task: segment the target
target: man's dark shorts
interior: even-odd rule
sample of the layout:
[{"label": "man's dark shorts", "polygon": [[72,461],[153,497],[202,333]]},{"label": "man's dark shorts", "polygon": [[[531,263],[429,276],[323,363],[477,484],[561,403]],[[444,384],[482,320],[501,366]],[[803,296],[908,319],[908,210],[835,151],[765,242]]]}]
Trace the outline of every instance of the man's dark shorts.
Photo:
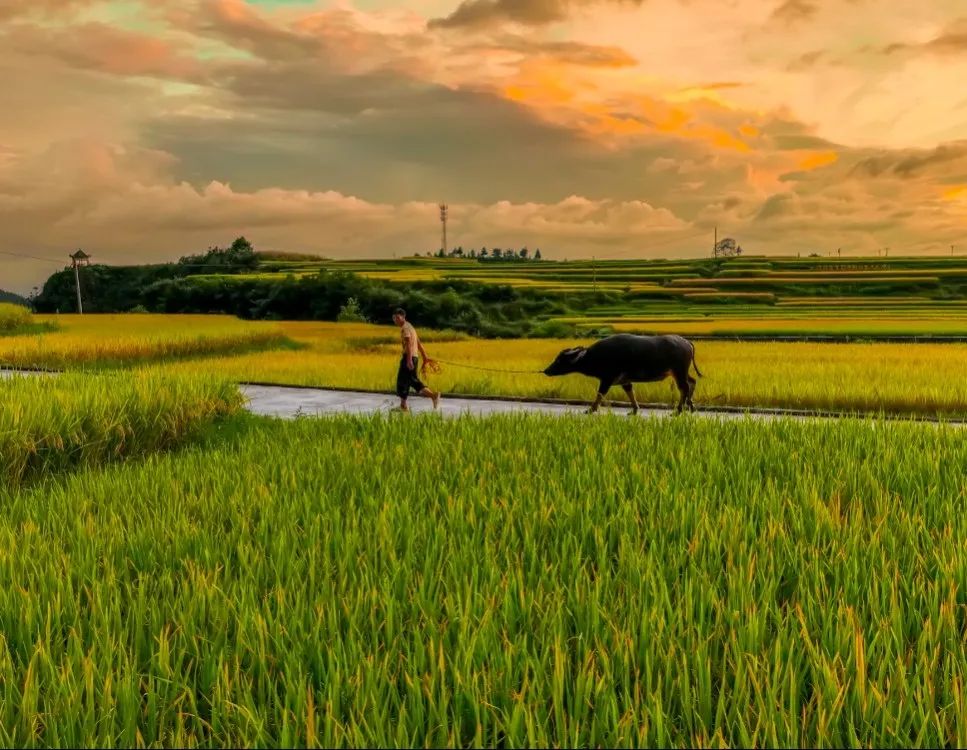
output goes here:
[{"label": "man's dark shorts", "polygon": [[413,357],[414,370],[408,370],[406,358],[405,356],[401,358],[397,378],[397,396],[402,399],[407,397],[410,389],[420,393],[425,387],[418,377],[419,367],[419,357]]}]

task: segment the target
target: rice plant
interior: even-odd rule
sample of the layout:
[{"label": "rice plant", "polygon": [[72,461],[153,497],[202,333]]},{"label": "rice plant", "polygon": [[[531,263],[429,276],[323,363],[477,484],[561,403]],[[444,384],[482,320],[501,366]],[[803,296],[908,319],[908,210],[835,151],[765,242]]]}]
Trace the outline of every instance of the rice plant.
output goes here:
[{"label": "rice plant", "polygon": [[108,461],[143,454],[178,444],[215,419],[238,411],[243,402],[237,386],[213,377],[173,377],[159,370],[141,370],[95,377],[71,374],[56,376],[17,376],[0,379],[0,477],[5,485],[16,486],[29,479],[43,477],[71,468],[100,465]]},{"label": "rice plant", "polygon": [[962,746],[967,744],[967,649],[962,635],[967,586],[966,442],[962,430],[846,420],[828,424],[710,422],[688,418],[641,421],[604,418],[498,417],[480,420],[351,418],[256,424],[172,454],[76,475],[38,490],[1,493],[0,618],[0,740],[10,746],[674,746]]},{"label": "rice plant", "polygon": [[34,316],[37,322],[57,326],[58,331],[42,335],[11,336],[0,339],[0,365],[5,367],[54,369],[67,368],[101,368],[213,354],[281,348],[292,345],[274,323],[245,321],[226,316],[186,315],[48,315]]},{"label": "rice plant", "polygon": [[43,328],[36,324],[29,310],[24,306],[5,303],[0,303],[0,335],[8,335],[16,333],[38,330]]}]

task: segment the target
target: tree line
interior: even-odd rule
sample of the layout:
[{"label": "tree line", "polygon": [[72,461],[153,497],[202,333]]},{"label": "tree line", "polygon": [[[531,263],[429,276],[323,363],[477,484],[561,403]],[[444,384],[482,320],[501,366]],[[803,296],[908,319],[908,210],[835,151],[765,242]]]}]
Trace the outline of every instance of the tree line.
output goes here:
[{"label": "tree line", "polygon": [[[393,308],[404,307],[413,320],[426,327],[456,330],[483,337],[566,336],[573,332],[570,325],[547,322],[546,318],[573,314],[594,304],[616,303],[621,296],[609,291],[562,295],[504,285],[476,284],[470,281],[446,280],[400,283],[363,277],[349,272],[321,270],[312,275],[276,274],[264,277],[241,274],[258,268],[258,253],[241,237],[229,249],[211,248],[206,253],[182,257],[178,262],[147,266],[112,266],[93,264],[80,270],[85,312],[108,313],[129,312],[230,314],[246,319],[295,320],[365,320],[376,323],[390,323]],[[75,278],[71,268],[53,274],[31,302],[37,312],[76,312]]]},{"label": "tree line", "polygon": [[[497,248],[488,249],[484,246],[478,251],[472,248],[466,251],[460,245],[446,253],[441,247],[434,256],[442,259],[443,257],[474,259],[484,262],[491,261],[542,261],[542,255],[539,247],[532,255],[526,246],[518,250]],[[431,258],[431,253],[427,252],[426,256]],[[418,252],[412,257],[420,257]]]}]

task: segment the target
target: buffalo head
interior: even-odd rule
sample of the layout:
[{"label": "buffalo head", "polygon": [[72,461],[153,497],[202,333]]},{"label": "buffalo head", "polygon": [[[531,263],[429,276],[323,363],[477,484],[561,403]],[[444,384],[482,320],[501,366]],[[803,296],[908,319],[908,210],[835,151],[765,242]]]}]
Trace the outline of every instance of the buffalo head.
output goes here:
[{"label": "buffalo head", "polygon": [[551,376],[555,376],[564,375],[575,372],[578,364],[587,351],[586,347],[575,347],[561,351],[553,362],[544,370],[544,374]]}]

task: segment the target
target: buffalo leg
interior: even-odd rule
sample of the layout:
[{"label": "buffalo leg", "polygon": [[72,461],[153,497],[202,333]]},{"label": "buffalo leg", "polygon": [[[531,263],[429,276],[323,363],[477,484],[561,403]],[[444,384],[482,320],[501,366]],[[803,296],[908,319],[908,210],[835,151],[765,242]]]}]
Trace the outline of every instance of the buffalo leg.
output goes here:
[{"label": "buffalo leg", "polygon": [[688,393],[687,397],[686,402],[690,410],[693,411],[695,410],[694,405],[692,399],[696,386],[697,381],[691,376],[687,376],[688,388]]},{"label": "buffalo leg", "polygon": [[599,387],[594,402],[588,411],[589,414],[596,413],[606,395],[614,383],[614,381],[602,379],[599,384]]},{"label": "buffalo leg", "polygon": [[676,413],[681,413],[686,402],[689,398],[689,384],[687,378],[687,374],[681,373],[675,373],[675,382],[679,390],[680,396],[676,409]]},{"label": "buffalo leg", "polygon": [[633,386],[631,383],[626,383],[622,386],[625,391],[629,399],[632,406],[631,414],[634,415],[639,411],[639,406],[634,393]]}]

